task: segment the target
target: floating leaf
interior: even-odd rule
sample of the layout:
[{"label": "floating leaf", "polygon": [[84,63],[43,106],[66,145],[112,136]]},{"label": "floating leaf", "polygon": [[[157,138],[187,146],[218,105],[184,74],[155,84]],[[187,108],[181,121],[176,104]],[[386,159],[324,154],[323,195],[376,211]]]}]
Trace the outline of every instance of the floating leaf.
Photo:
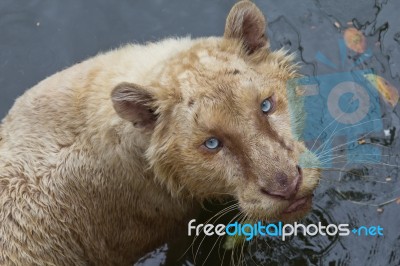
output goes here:
[{"label": "floating leaf", "polygon": [[354,28],[349,28],[344,31],[344,39],[347,46],[348,47],[352,50],[358,53],[362,53],[365,52],[366,46],[366,41],[365,37],[362,32],[361,32]]},{"label": "floating leaf", "polygon": [[244,243],[245,241],[245,236],[241,236],[235,235],[233,236],[227,236],[223,245],[223,248],[227,250],[232,250],[238,246]]},{"label": "floating leaf", "polygon": [[375,86],[380,93],[385,99],[386,101],[392,105],[392,107],[396,106],[396,105],[399,100],[399,94],[397,89],[388,82],[388,81],[381,77],[373,74],[366,74],[365,77],[368,80]]}]

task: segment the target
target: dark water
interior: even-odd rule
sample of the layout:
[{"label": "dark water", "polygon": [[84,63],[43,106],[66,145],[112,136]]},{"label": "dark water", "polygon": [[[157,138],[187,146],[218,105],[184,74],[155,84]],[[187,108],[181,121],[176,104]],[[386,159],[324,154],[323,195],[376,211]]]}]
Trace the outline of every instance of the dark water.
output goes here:
[{"label": "dark water", "polygon": [[[235,1],[196,0],[192,1],[177,0],[127,1],[86,0],[82,1],[0,0],[0,118],[5,116],[16,97],[45,77],[103,51],[131,42],[154,41],[164,37],[190,35],[194,37],[222,34],[226,15]],[[399,152],[399,105],[393,107],[381,99],[381,107],[384,129],[391,129],[387,137],[383,132],[377,132],[373,138],[367,137],[366,141],[378,147],[382,153],[381,164],[366,164],[347,165],[342,172],[325,171],[320,185],[315,194],[313,210],[309,216],[304,219],[304,223],[347,223],[355,227],[363,225],[381,225],[384,229],[384,237],[325,237],[321,236],[292,238],[285,242],[275,239],[258,239],[245,245],[243,249],[234,252],[242,254],[240,261],[245,265],[400,265],[400,205],[393,200],[400,197]],[[254,1],[263,11],[269,22],[268,32],[274,49],[283,47],[297,54],[297,59],[302,65],[302,74],[313,76],[360,69],[370,69],[399,89],[400,83],[400,1],[369,0],[347,1],[312,0],[296,1],[260,1]],[[341,59],[338,42],[343,36],[344,29],[353,27],[361,31],[366,37],[366,45],[373,55],[356,67],[351,66],[357,59],[357,54],[349,52],[339,70],[323,64],[315,58],[318,51],[338,65]],[[228,250],[222,262],[224,250],[214,238],[207,238],[200,244],[195,244],[196,256],[196,265],[212,265],[229,264],[231,255]],[[172,265],[193,265],[194,261],[191,250],[177,262],[181,249],[165,245],[145,258],[138,265],[157,265],[161,263]],[[215,212],[204,212],[203,219],[210,217],[223,206],[207,204]],[[218,222],[230,221],[229,215]],[[344,140],[337,139],[334,144],[340,145]]]}]

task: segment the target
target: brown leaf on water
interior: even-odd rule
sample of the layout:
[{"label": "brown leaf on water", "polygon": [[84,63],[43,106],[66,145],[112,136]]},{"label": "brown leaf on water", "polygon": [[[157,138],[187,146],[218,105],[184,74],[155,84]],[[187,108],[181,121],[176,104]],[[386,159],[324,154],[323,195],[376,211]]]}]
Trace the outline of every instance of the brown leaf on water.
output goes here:
[{"label": "brown leaf on water", "polygon": [[373,74],[366,74],[365,77],[367,79],[373,84],[388,103],[392,105],[392,107],[395,107],[399,100],[399,94],[398,90],[385,79],[383,77]]},{"label": "brown leaf on water", "polygon": [[354,51],[358,53],[362,53],[365,52],[366,48],[366,41],[365,37],[362,32],[357,30],[357,29],[351,27],[351,28],[346,29],[344,32],[344,39],[347,46],[349,48]]},{"label": "brown leaf on water", "polygon": [[366,140],[364,139],[359,139],[358,142],[359,145],[365,144],[366,142]]}]

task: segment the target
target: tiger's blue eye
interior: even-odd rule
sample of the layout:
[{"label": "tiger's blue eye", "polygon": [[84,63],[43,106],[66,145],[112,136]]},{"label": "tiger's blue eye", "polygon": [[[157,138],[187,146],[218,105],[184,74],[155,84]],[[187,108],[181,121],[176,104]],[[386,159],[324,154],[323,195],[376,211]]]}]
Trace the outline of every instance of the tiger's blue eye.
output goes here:
[{"label": "tiger's blue eye", "polygon": [[264,100],[261,105],[261,109],[263,113],[267,113],[271,111],[272,109],[272,103],[270,98],[268,98]]},{"label": "tiger's blue eye", "polygon": [[221,142],[216,138],[213,137],[209,139],[204,142],[204,146],[208,148],[209,149],[214,150],[221,146]]}]

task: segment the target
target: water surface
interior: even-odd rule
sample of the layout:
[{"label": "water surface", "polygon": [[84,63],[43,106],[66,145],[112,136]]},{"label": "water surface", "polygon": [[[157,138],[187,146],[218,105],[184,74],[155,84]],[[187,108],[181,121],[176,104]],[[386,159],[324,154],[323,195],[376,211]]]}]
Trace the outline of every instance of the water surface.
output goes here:
[{"label": "water surface", "polygon": [[[48,76],[96,54],[130,42],[154,41],[169,36],[206,36],[222,34],[227,13],[235,1],[192,0],[112,1],[101,0],[67,1],[33,0],[29,1],[15,0],[1,0],[0,5],[0,118],[4,117],[16,98],[27,89]],[[382,150],[382,164],[369,164],[347,165],[342,172],[326,171],[315,195],[313,211],[304,219],[304,223],[348,223],[353,226],[368,225],[381,225],[384,229],[384,237],[378,237],[297,237],[285,242],[274,239],[258,239],[244,246],[241,259],[245,265],[400,265],[400,205],[391,200],[400,197],[399,159],[399,105],[393,107],[382,100],[381,105],[384,129],[390,129],[390,136],[380,132],[367,139]],[[259,0],[255,3],[262,9],[269,22],[268,31],[273,49],[285,48],[297,54],[297,61],[301,63],[303,74],[311,76],[361,69],[371,69],[378,75],[384,78],[396,88],[400,89],[400,1],[369,0],[347,1],[311,0],[297,1],[283,0],[279,1]],[[339,64],[341,59],[338,42],[343,36],[344,29],[354,27],[366,35],[366,45],[373,55],[356,68],[351,65],[360,56],[350,50],[343,65]],[[197,247],[196,265],[212,265],[229,264],[231,255],[228,251],[222,262],[224,247],[214,238],[207,238]],[[139,265],[193,265],[194,259],[191,251],[182,257],[179,263],[174,261],[183,251],[164,245],[141,261]],[[316,55],[319,51],[342,68],[336,69],[317,60]],[[209,208],[215,211],[223,207],[210,204]],[[212,216],[213,212],[204,212],[203,219]],[[335,139],[335,144],[340,145],[345,140]],[[227,222],[231,219],[227,216],[221,220]]]}]

